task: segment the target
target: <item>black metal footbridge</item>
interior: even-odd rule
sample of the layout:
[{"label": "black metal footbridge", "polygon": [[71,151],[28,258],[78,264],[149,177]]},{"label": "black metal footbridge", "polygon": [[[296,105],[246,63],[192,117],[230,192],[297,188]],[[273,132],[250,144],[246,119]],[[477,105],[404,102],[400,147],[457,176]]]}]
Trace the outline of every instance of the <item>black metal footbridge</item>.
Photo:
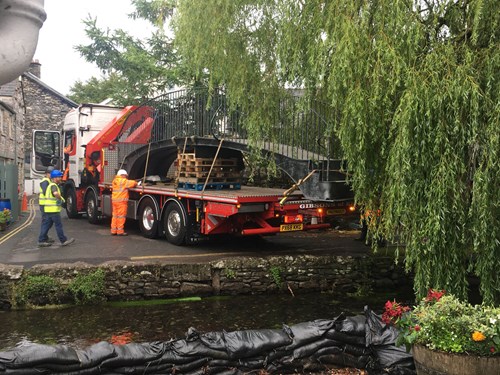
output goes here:
[{"label": "black metal footbridge", "polygon": [[250,137],[245,125],[247,116],[229,103],[229,99],[221,88],[208,93],[208,90],[188,90],[171,92],[148,101],[137,108],[124,122],[120,133],[116,140],[122,162],[122,166],[128,170],[131,177],[138,178],[144,175],[156,175],[165,176],[177,156],[178,152],[191,152],[212,157],[216,154],[220,157],[238,157],[242,161],[241,154],[257,150],[266,158],[274,158],[277,167],[284,171],[294,182],[294,187],[299,188],[306,198],[317,201],[344,201],[353,199],[353,193],[347,183],[346,163],[339,156],[340,146],[331,133],[328,124],[333,118],[334,113],[326,103],[308,100],[303,97],[291,95],[278,103],[274,120],[260,131],[258,137]]}]

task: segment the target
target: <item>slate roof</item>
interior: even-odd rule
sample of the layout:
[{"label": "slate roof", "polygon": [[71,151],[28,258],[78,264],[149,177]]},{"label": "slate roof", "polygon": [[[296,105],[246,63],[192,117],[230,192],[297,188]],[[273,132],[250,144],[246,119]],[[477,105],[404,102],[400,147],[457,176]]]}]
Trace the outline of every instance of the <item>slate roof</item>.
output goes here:
[{"label": "slate roof", "polygon": [[26,72],[22,74],[29,79],[33,81],[44,88],[55,96],[58,97],[64,102],[70,106],[75,108],[78,107],[78,104],[60,93],[56,90],[49,86],[33,74],[29,72]]},{"label": "slate roof", "polygon": [[9,97],[10,97],[14,96],[16,88],[17,88],[19,83],[18,79],[15,80],[0,86],[0,96]]},{"label": "slate roof", "polygon": [[[39,85],[56,97],[70,106],[75,108],[78,107],[78,104],[65,96],[45,83],[33,74],[29,72],[24,72],[23,76]],[[10,97],[14,96],[16,90],[19,84],[18,78],[14,80],[1,86],[0,87],[0,97]]]}]

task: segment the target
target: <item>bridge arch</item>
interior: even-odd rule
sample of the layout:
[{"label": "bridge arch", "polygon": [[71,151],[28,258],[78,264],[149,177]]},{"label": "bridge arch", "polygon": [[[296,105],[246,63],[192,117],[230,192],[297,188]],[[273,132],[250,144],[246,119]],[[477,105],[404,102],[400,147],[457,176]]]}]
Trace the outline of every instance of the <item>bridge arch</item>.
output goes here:
[{"label": "bridge arch", "polygon": [[[149,101],[136,110],[141,113],[141,121],[132,124],[125,121],[121,132],[117,140],[126,143],[142,141],[133,150],[122,155],[123,166],[128,169],[131,177],[139,178],[145,174],[165,176],[177,156],[178,151],[187,147],[199,150],[217,148],[222,138],[221,157],[237,157],[243,169],[242,153],[251,151],[244,126],[244,116],[231,108],[223,90],[217,90],[209,95],[207,91],[199,92],[184,90],[167,94]],[[346,181],[345,161],[334,157],[335,141],[328,133],[327,124],[329,114],[327,106],[314,103],[306,111],[297,105],[293,98],[279,105],[276,125],[272,129],[273,135],[265,136],[259,142],[262,153],[267,157],[273,157],[277,166],[296,183],[311,173],[311,178],[299,186],[302,192],[308,199],[329,201],[352,199],[353,195]],[[280,112],[287,112],[282,117]],[[297,114],[291,115],[295,110]]]}]

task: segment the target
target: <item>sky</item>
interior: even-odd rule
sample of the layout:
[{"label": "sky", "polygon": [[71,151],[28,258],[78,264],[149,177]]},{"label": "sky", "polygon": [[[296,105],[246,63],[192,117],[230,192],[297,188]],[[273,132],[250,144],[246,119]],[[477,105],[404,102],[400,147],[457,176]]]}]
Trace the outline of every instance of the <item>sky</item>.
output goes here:
[{"label": "sky", "polygon": [[86,81],[92,76],[101,77],[100,71],[92,64],[85,61],[73,47],[79,44],[85,44],[89,42],[85,34],[82,21],[90,14],[93,18],[97,18],[97,25],[102,29],[108,28],[112,30],[121,28],[138,37],[143,37],[150,34],[150,29],[147,22],[128,19],[127,14],[131,13],[134,9],[129,0],[45,0],[44,7],[48,17],[40,30],[37,48],[33,59],[38,60],[41,65],[41,78],[43,82],[64,95],[68,95],[70,86],[77,80]]}]

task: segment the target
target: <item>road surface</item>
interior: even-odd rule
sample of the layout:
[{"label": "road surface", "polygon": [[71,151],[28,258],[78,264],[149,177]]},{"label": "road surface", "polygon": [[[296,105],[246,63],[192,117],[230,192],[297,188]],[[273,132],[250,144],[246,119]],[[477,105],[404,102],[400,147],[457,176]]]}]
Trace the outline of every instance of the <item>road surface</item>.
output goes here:
[{"label": "road surface", "polygon": [[[35,199],[30,199],[29,212],[24,212],[18,222],[10,226],[6,232],[0,232],[0,264],[22,265],[28,268],[36,264],[69,263],[80,261],[95,265],[108,261],[117,260],[151,262],[180,263],[194,263],[207,262],[234,256],[254,256],[312,254],[360,255],[369,253],[369,248],[355,239],[360,232],[334,230],[284,233],[273,236],[251,238],[245,237],[227,238],[207,241],[191,246],[176,246],[169,243],[163,238],[157,239],[149,239],[142,237],[136,222],[128,220],[126,226],[129,237],[110,236],[109,219],[98,225],[89,224],[85,217],[78,219],[68,219],[64,211],[62,215],[65,234],[76,239],[75,243],[62,248],[58,241],[50,247],[40,248],[36,245],[40,227],[41,215]],[[53,227],[49,234],[53,238],[58,239]]]}]

